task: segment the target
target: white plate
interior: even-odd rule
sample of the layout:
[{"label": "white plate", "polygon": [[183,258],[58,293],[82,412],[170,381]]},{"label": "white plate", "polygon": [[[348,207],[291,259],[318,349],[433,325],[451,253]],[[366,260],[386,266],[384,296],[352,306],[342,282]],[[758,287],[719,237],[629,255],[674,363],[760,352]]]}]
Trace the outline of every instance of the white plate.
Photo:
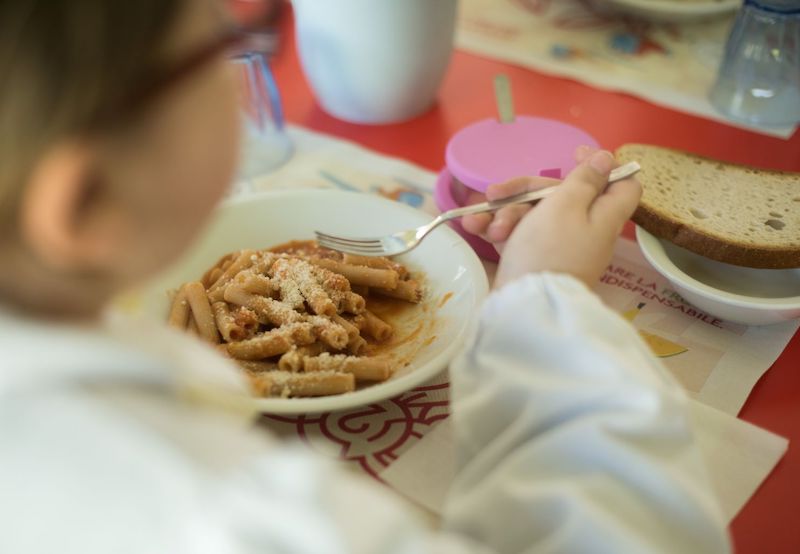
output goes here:
[{"label": "white plate", "polygon": [[800,268],[775,270],[748,268],[717,262],[691,252],[664,240],[658,239],[637,225],[636,237],[644,256],[655,269],[671,282],[679,294],[699,308],[725,320],[752,325],[768,324],[800,318]]},{"label": "white plate", "polygon": [[[312,239],[314,230],[346,235],[375,236],[417,226],[430,221],[431,216],[408,206],[372,195],[328,190],[299,190],[263,193],[228,202],[221,207],[203,237],[177,265],[148,287],[141,296],[141,305],[145,313],[164,320],[169,309],[165,291],[188,281],[197,280],[222,254],[242,248],[266,248],[293,240]],[[270,413],[303,413],[342,410],[390,398],[421,384],[443,370],[458,351],[477,318],[478,309],[488,290],[488,281],[480,261],[464,240],[445,225],[435,230],[418,248],[399,258],[402,263],[426,273],[429,311],[418,319],[424,327],[418,338],[403,347],[413,357],[410,365],[399,370],[387,381],[346,394],[327,397],[286,399],[257,399],[260,410]],[[442,298],[451,293],[446,302],[439,307]],[[436,339],[425,345],[432,335]]]},{"label": "white plate", "polygon": [[723,15],[737,10],[742,4],[742,0],[593,0],[597,6],[606,5],[616,11],[626,13],[650,20],[667,22],[690,21]]}]

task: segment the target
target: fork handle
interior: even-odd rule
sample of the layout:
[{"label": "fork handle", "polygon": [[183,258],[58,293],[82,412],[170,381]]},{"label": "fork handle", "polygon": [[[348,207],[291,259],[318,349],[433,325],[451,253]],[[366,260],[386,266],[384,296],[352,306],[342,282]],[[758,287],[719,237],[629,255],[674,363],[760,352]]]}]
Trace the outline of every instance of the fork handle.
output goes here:
[{"label": "fork handle", "polygon": [[538,190],[519,194],[507,197],[499,200],[471,205],[447,211],[441,214],[442,219],[445,221],[467,215],[495,211],[505,206],[533,202],[542,199],[556,191],[556,186],[550,186]]},{"label": "fork handle", "polygon": [[[557,188],[557,184],[544,188],[503,198],[498,200],[471,205],[447,211],[440,214],[441,221],[446,221],[468,215],[495,211],[508,205],[528,203],[540,200],[553,193]],[[611,171],[609,175],[608,184],[631,177],[641,169],[640,165],[636,162],[630,162]]]}]

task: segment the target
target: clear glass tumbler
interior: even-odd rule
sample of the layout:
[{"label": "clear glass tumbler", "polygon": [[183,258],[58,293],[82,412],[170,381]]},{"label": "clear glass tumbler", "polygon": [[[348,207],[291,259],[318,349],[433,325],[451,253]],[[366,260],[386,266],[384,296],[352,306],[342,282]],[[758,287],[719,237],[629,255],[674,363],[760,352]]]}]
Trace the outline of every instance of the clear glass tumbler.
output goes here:
[{"label": "clear glass tumbler", "polygon": [[273,171],[285,163],[293,154],[293,145],[286,131],[279,90],[263,54],[258,52],[241,52],[231,57],[230,61],[236,70],[240,93],[243,117],[243,136],[238,179],[245,181],[249,181],[256,177]]},{"label": "clear glass tumbler", "polygon": [[746,0],[738,15],[728,40],[717,80],[710,93],[711,103],[720,111],[732,119],[763,126],[787,126],[800,122],[800,0]]}]

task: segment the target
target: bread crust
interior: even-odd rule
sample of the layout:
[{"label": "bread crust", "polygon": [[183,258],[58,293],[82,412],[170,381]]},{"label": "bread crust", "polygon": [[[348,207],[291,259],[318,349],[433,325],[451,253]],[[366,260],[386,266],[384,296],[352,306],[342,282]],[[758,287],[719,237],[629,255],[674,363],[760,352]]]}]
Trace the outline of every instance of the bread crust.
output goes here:
[{"label": "bread crust", "polygon": [[635,223],[653,235],[671,242],[692,252],[723,263],[761,269],[786,269],[800,267],[800,249],[773,248],[766,246],[755,247],[734,242],[722,241],[718,238],[673,220],[665,218],[641,204],[631,218]]},{"label": "bread crust", "polygon": [[[720,262],[747,267],[763,269],[787,269],[800,267],[800,246],[774,246],[766,244],[754,245],[731,240],[726,240],[661,213],[654,207],[641,202],[631,220],[653,235],[671,242],[692,252]],[[697,159],[710,164],[719,164],[738,167],[760,173],[796,179],[800,186],[800,174],[784,171],[760,169],[740,164],[728,163],[678,150],[642,144],[626,144],[616,150],[620,161],[628,161],[637,155],[629,150],[643,148],[653,151],[669,152],[688,159]]]}]

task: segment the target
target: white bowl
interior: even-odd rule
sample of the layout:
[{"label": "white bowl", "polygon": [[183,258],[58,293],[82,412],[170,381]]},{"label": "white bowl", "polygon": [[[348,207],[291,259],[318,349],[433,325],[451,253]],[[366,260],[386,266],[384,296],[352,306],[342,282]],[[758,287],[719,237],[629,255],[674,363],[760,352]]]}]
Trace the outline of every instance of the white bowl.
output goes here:
[{"label": "white bowl", "polygon": [[[169,308],[165,291],[188,281],[197,280],[222,254],[242,248],[266,248],[293,240],[314,239],[314,230],[353,236],[375,236],[413,227],[429,222],[432,216],[408,206],[373,195],[332,190],[305,189],[262,193],[227,202],[219,209],[209,227],[192,250],[165,274],[149,285],[140,295],[140,309],[146,314],[164,321]],[[315,398],[268,398],[256,400],[260,409],[269,413],[307,413],[347,409],[396,396],[430,379],[444,369],[460,348],[471,327],[477,322],[477,312],[488,291],[488,282],[484,268],[474,252],[461,237],[445,226],[440,226],[421,245],[398,260],[414,269],[424,271],[427,278],[427,311],[417,316],[424,328],[417,338],[403,346],[403,356],[411,356],[411,364],[397,371],[388,381],[363,388],[347,394]]]},{"label": "white bowl", "polygon": [[664,240],[658,239],[637,225],[636,235],[640,248],[648,262],[661,274],[670,281],[680,295],[695,306],[715,316],[729,321],[751,325],[763,325],[800,318],[800,268],[775,270],[748,268],[717,262],[691,252]]},{"label": "white bowl", "polygon": [[601,6],[605,5],[617,12],[626,13],[650,20],[664,22],[688,22],[720,16],[737,10],[742,4],[742,0],[593,0],[596,5]]}]

